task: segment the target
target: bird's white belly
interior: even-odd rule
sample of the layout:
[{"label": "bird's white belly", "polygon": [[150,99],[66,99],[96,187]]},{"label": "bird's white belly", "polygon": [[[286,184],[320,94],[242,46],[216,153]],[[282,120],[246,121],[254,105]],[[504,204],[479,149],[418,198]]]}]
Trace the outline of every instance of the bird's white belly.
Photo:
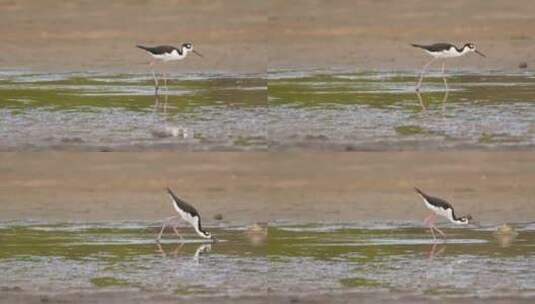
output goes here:
[{"label": "bird's white belly", "polygon": [[194,229],[197,234],[202,237],[206,237],[199,231],[199,217],[195,216],[191,216],[189,213],[185,212],[184,212],[176,206],[177,205],[173,203],[173,205],[178,214],[182,217],[183,221],[184,220],[190,224]]},{"label": "bird's white belly", "polygon": [[450,58],[459,57],[463,55],[462,53],[458,53],[455,48],[454,49],[453,47],[448,50],[446,50],[439,52],[431,52],[427,51],[430,55],[436,58]]},{"label": "bird's white belly", "polygon": [[438,215],[442,216],[446,218],[451,221],[452,216],[451,209],[443,209],[430,204],[426,201],[425,203],[426,207]]},{"label": "bird's white belly", "polygon": [[196,217],[192,217],[189,213],[185,212],[184,212],[180,209],[174,204],[173,205],[174,207],[177,212],[182,218],[184,220],[193,226],[195,226],[196,222]]},{"label": "bird's white belly", "polygon": [[181,60],[186,57],[184,56],[186,55],[180,55],[176,50],[172,50],[174,51],[170,53],[158,54],[154,54],[152,55],[154,59],[155,58],[164,61],[168,61]]}]

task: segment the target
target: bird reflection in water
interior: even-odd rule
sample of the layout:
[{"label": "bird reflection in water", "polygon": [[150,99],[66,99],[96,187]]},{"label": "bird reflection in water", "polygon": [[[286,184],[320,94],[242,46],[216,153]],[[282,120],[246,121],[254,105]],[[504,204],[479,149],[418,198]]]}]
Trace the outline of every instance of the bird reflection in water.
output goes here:
[{"label": "bird reflection in water", "polygon": [[429,261],[432,261],[434,257],[437,257],[444,253],[447,244],[443,243],[434,242],[431,247],[429,251],[427,252],[427,256]]},{"label": "bird reflection in water", "polygon": [[[160,254],[163,257],[178,257],[179,255],[186,243],[182,242],[173,247],[175,248],[172,250],[165,251],[164,246],[159,242],[155,242],[157,247],[156,252]],[[200,256],[202,255],[210,252],[212,248],[212,244],[207,243],[209,244],[204,243],[206,244],[200,244],[196,249],[194,253],[192,258],[194,261],[198,261]],[[187,254],[182,254],[185,255]]]}]

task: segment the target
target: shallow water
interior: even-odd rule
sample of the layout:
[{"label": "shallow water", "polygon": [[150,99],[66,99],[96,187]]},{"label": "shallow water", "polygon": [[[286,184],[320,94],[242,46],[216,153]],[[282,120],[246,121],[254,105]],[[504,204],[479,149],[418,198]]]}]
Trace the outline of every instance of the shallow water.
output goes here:
[{"label": "shallow water", "polygon": [[94,150],[283,150],[299,148],[334,150],[445,149],[489,149],[530,148],[535,145],[535,74],[529,72],[518,74],[492,72],[484,73],[463,72],[448,74],[449,92],[445,103],[441,74],[432,73],[426,78],[420,99],[414,92],[415,72],[367,72],[363,73],[272,71],[267,75],[241,75],[207,74],[170,75],[167,95],[162,88],[160,98],[155,98],[151,75],[91,73],[37,74],[23,71],[0,71],[0,150],[32,150],[55,149]]},{"label": "shallow water", "polygon": [[257,75],[232,75],[210,74],[170,75],[167,90],[161,87],[159,96],[155,96],[151,75],[118,75],[95,73],[37,74],[17,72],[4,72],[0,77],[0,150],[39,150],[46,149],[111,150],[173,149],[192,150],[260,150],[266,146],[265,108],[266,98],[266,80]]},{"label": "shallow water", "polygon": [[452,149],[467,148],[490,149],[532,147],[535,143],[535,77],[532,73],[516,74],[492,73],[482,74],[466,72],[448,74],[449,91],[446,97],[442,76],[431,72],[425,79],[420,97],[414,92],[416,72],[396,72],[315,74],[288,72],[270,73],[269,85],[270,119],[267,125],[273,149],[282,149],[294,147],[314,147],[322,149],[355,150],[398,149]]},{"label": "shallow water", "polygon": [[154,240],[157,227],[148,223],[64,224],[56,225],[7,223],[0,226],[0,239],[2,243],[0,254],[0,288],[7,290],[50,292],[118,290],[128,289],[185,296],[305,295],[331,293],[376,293],[399,292],[422,296],[441,295],[448,297],[484,297],[507,296],[522,297],[535,295],[535,229],[533,224],[515,224],[518,234],[513,237],[499,237],[492,233],[495,227],[471,228],[443,228],[449,237],[446,241],[434,242],[426,230],[408,223],[383,223],[366,225],[336,224],[316,224],[302,225],[278,224],[270,227],[267,240],[248,235],[243,227],[211,226],[210,230],[222,241],[213,244],[200,242],[186,229],[182,229],[187,243],[179,244],[173,234],[167,234],[160,246]]}]

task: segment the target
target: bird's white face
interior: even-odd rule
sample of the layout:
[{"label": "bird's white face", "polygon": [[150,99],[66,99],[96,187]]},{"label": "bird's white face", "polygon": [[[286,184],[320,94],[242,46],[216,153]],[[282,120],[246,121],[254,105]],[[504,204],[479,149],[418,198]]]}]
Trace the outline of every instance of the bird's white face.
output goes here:
[{"label": "bird's white face", "polygon": [[461,217],[461,220],[463,224],[469,224],[472,219],[471,215],[469,215]]},{"label": "bird's white face", "polygon": [[192,43],[188,42],[182,45],[183,49],[186,54],[190,52],[192,52],[200,57],[203,57],[203,55],[193,49],[193,47]]},{"label": "bird's white face", "polygon": [[207,232],[205,232],[204,235],[205,238],[208,239],[212,240],[214,242],[218,241],[217,240],[216,238],[209,233]]},{"label": "bird's white face", "polygon": [[472,43],[468,43],[463,47],[466,49],[468,49],[468,51],[474,52],[483,57],[487,57],[484,54],[477,50],[475,45]]},{"label": "bird's white face", "polygon": [[467,45],[466,43],[466,48],[467,46],[470,51],[474,51],[476,50],[476,46],[472,43],[468,43]]}]

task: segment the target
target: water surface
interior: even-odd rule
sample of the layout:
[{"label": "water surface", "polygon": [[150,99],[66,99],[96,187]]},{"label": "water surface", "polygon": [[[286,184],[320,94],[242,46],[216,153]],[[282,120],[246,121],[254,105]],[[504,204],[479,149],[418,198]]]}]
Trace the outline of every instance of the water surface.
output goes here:
[{"label": "water surface", "polygon": [[495,236],[494,227],[472,228],[444,227],[449,238],[445,241],[434,242],[426,230],[409,223],[377,223],[369,225],[338,224],[272,225],[265,240],[246,233],[246,227],[221,226],[208,228],[223,241],[211,244],[200,241],[187,229],[181,229],[187,242],[180,244],[172,234],[167,234],[161,245],[154,241],[158,226],[149,223],[49,224],[5,223],[0,228],[2,247],[0,254],[0,288],[7,290],[54,292],[117,290],[133,290],[182,296],[234,296],[275,295],[295,296],[331,293],[371,293],[385,294],[396,292],[422,297],[440,295],[447,297],[527,297],[535,295],[535,224],[516,224],[518,234],[511,238]]},{"label": "water surface", "polygon": [[422,94],[418,96],[413,89],[417,72],[369,72],[357,73],[312,71],[308,72],[286,71],[271,71],[266,79],[265,75],[175,74],[169,76],[168,90],[161,88],[159,97],[155,96],[150,74],[71,73],[42,74],[19,71],[0,71],[0,150],[24,151],[56,149],[111,151],[116,150],[198,150],[221,151],[315,149],[328,150],[479,149],[529,149],[535,145],[535,75],[529,72],[516,74],[496,72],[479,73],[463,72],[448,74],[449,92],[446,97],[441,75],[431,72],[425,81]]}]

